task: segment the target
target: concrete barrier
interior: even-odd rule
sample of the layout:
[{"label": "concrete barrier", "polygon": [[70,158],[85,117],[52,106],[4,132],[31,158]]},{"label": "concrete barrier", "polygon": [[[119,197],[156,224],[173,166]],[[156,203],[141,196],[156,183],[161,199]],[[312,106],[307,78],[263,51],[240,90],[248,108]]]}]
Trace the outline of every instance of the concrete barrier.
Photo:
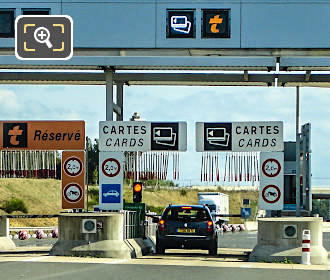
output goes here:
[{"label": "concrete barrier", "polygon": [[[58,227],[59,231],[59,239],[50,252],[51,255],[71,256],[88,256],[114,258],[135,258],[143,254],[147,249],[142,239],[132,239],[124,240],[124,213],[68,213],[68,214],[60,214]],[[82,226],[85,219],[91,219],[96,220],[97,227],[94,233],[85,233]]]},{"label": "concrete barrier", "polygon": [[16,248],[15,244],[14,243],[9,237],[9,219],[4,217],[0,217],[0,251],[5,251],[10,250]]},{"label": "concrete barrier", "polygon": [[258,220],[258,242],[249,257],[249,261],[266,261],[270,262],[277,261],[281,261],[288,259],[296,263],[300,263],[301,257],[302,232],[306,229],[311,231],[311,264],[327,264],[328,260],[328,253],[323,246],[322,223],[322,218],[306,217],[288,217],[282,218],[262,218]]}]

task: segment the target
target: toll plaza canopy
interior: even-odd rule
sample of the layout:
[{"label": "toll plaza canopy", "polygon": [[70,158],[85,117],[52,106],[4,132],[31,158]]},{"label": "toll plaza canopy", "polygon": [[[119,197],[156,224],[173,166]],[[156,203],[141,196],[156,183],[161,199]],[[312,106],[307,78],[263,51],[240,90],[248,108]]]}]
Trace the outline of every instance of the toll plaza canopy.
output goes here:
[{"label": "toll plaza canopy", "polygon": [[[0,0],[0,69],[48,69],[42,73],[5,71],[0,74],[0,83],[106,84],[106,71],[80,73],[69,72],[53,73],[51,69],[86,70],[111,70],[114,84],[143,85],[224,85],[285,86],[309,86],[330,87],[330,75],[316,71],[330,71],[330,39],[329,30],[330,0],[231,0],[225,1],[207,0],[203,1],[187,0],[104,0],[100,1],[76,0],[28,1],[18,0],[14,1]],[[15,56],[14,21],[19,15],[70,15],[73,20],[73,36],[74,56],[68,60],[19,60]],[[160,70],[162,73],[146,73],[129,72],[125,70]],[[197,73],[171,73],[164,70],[188,71],[197,69]]]}]

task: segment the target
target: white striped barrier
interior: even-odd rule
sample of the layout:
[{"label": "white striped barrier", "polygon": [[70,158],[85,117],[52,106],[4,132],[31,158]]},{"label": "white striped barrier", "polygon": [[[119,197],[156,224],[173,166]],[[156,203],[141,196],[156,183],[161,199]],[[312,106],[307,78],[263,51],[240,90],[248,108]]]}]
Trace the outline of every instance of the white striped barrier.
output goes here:
[{"label": "white striped barrier", "polygon": [[302,252],[301,263],[307,265],[311,265],[310,258],[311,258],[310,253],[310,230],[303,230],[302,237]]}]

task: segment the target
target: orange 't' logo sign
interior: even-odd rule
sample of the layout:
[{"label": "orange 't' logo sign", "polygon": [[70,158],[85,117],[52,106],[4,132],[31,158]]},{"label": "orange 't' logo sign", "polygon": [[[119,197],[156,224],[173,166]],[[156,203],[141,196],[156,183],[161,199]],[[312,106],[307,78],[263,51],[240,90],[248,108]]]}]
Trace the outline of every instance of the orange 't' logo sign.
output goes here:
[{"label": "orange 't' logo sign", "polygon": [[18,124],[16,127],[15,125],[12,129],[8,131],[8,136],[10,136],[10,144],[13,145],[19,145],[19,141],[17,140],[17,136],[18,136],[22,135],[23,131],[24,130],[18,129],[20,128]]},{"label": "orange 't' logo sign", "polygon": [[216,15],[212,18],[210,18],[209,23],[210,25],[211,23],[211,32],[214,33],[218,33],[220,32],[218,28],[217,29],[217,25],[222,23],[224,19],[220,18],[220,15]]}]

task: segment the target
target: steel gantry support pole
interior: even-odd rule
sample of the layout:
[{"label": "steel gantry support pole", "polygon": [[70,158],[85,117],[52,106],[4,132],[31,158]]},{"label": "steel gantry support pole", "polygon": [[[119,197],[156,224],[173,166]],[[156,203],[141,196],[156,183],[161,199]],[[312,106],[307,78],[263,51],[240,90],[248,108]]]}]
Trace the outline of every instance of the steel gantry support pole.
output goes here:
[{"label": "steel gantry support pole", "polygon": [[123,121],[123,88],[124,84],[121,82],[120,82],[116,84],[116,101],[117,107],[120,112],[116,112],[116,120],[119,121]]},{"label": "steel gantry support pole", "polygon": [[300,104],[299,97],[299,87],[296,87],[296,216],[299,217],[301,216],[300,209],[300,142],[299,123],[299,119],[300,115],[299,114],[299,102]]},{"label": "steel gantry support pole", "polygon": [[109,121],[113,121],[114,104],[113,99],[113,88],[114,72],[112,69],[106,68],[108,69],[105,69],[106,90],[106,120]]}]

